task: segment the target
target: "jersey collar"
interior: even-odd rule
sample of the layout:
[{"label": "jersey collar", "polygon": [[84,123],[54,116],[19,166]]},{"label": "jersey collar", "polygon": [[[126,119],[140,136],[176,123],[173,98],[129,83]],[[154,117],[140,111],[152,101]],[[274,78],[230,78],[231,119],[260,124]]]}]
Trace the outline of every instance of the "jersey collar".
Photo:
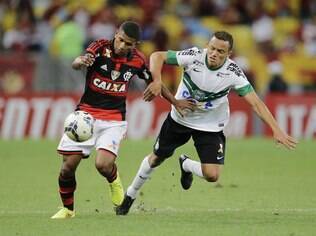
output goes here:
[{"label": "jersey collar", "polygon": [[215,71],[219,69],[225,65],[227,60],[227,57],[224,62],[221,66],[220,66],[216,68],[210,68],[208,64],[207,57],[207,55],[205,55],[205,63],[208,69],[212,71]]}]

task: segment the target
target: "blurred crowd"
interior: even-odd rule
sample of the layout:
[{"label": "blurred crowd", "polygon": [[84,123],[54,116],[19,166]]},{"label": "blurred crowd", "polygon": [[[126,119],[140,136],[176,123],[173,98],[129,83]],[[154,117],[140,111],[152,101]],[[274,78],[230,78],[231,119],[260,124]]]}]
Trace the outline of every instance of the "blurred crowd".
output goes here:
[{"label": "blurred crowd", "polygon": [[[270,79],[264,88],[273,91],[284,92],[288,91],[288,81],[284,77],[284,66],[280,58],[283,54],[296,54],[312,60],[316,59],[316,0],[133,0],[33,0],[0,0],[0,52],[27,52],[40,54],[44,59],[38,61],[44,63],[46,58],[51,57],[52,61],[45,63],[55,64],[57,59],[60,71],[66,70],[67,77],[77,77],[69,71],[69,61],[80,54],[91,41],[101,38],[111,39],[114,35],[117,27],[123,20],[135,20],[141,24],[143,31],[141,49],[147,57],[152,51],[169,49],[178,50],[194,46],[203,47],[208,40],[213,31],[225,29],[232,33],[236,42],[234,58],[245,71],[250,81],[256,86],[263,90],[262,84],[258,81],[260,77],[260,72],[255,74],[256,66],[251,58],[256,58],[258,67],[260,67],[260,60],[264,62],[267,72],[262,74]],[[171,89],[175,87],[177,80],[177,71],[172,71],[172,68],[166,68],[166,82]],[[316,78],[313,74],[309,83],[310,88],[315,88]]]}]

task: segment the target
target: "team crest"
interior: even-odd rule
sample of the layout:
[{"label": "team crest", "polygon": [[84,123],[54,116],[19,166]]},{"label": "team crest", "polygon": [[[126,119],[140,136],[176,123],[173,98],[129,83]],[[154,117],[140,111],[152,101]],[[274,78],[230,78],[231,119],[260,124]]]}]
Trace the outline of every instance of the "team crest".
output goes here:
[{"label": "team crest", "polygon": [[115,70],[112,70],[111,72],[111,76],[112,80],[116,80],[120,75],[120,72]]},{"label": "team crest", "polygon": [[126,71],[128,72],[124,73],[123,77],[124,79],[124,81],[129,81],[130,79],[133,75],[130,71]]}]

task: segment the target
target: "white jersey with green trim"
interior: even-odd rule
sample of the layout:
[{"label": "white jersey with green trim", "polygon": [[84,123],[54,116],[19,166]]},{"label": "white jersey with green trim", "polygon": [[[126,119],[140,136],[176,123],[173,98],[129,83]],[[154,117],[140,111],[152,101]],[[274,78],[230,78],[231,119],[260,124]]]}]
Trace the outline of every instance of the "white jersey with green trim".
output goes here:
[{"label": "white jersey with green trim", "polygon": [[166,63],[176,65],[183,66],[184,69],[182,78],[175,95],[176,99],[182,99],[191,98],[197,103],[198,107],[195,111],[185,111],[185,115],[183,118],[172,105],[171,117],[177,122],[185,126],[198,130],[215,132],[222,131],[227,124],[229,119],[229,103],[227,97],[230,89],[234,89],[240,96],[243,96],[253,90],[253,89],[243,72],[234,61],[228,58],[222,66],[214,70],[210,69],[207,64],[207,49],[199,49],[195,47],[181,51],[168,51]]}]

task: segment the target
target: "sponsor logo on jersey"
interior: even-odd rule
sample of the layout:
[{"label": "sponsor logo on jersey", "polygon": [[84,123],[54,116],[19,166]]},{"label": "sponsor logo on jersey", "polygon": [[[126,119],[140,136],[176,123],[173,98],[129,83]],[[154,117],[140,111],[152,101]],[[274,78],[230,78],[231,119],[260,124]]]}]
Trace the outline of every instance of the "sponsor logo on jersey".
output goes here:
[{"label": "sponsor logo on jersey", "polygon": [[218,153],[217,160],[220,160],[224,158],[223,144],[220,143],[219,146],[220,146],[217,153]]},{"label": "sponsor logo on jersey", "polygon": [[195,60],[194,59],[193,64],[198,66],[202,66],[205,64],[203,62],[198,60]]},{"label": "sponsor logo on jersey", "polygon": [[111,56],[111,52],[113,52],[109,49],[106,49],[105,53],[103,55],[106,57],[110,58]]},{"label": "sponsor logo on jersey", "polygon": [[120,75],[120,72],[115,70],[112,70],[111,72],[111,76],[112,80],[116,80]]},{"label": "sponsor logo on jersey", "polygon": [[122,93],[126,91],[126,84],[122,83],[113,83],[109,81],[104,81],[98,78],[95,78],[93,81],[93,85],[97,88],[103,90],[111,92],[115,92]]},{"label": "sponsor logo on jersey", "polygon": [[218,72],[216,76],[218,77],[225,78],[229,77],[231,75],[228,73]]},{"label": "sponsor logo on jersey", "polygon": [[243,76],[241,77],[245,77],[245,76],[242,71],[238,66],[238,65],[234,63],[230,63],[227,68],[227,70],[234,72],[238,77]]},{"label": "sponsor logo on jersey", "polygon": [[179,55],[186,56],[186,55],[189,56],[194,56],[199,52],[197,51],[192,49],[188,49],[188,50],[181,51],[180,50]]},{"label": "sponsor logo on jersey", "polygon": [[200,90],[196,90],[192,91],[192,97],[198,101],[204,100],[206,96],[204,92]]}]

